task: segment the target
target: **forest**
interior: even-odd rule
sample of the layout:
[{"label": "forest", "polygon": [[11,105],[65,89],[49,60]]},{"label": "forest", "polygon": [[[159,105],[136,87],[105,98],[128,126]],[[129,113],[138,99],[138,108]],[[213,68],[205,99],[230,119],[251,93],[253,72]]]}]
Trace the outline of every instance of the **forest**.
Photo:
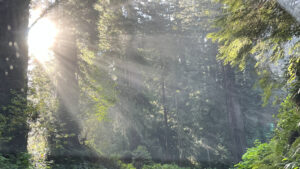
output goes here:
[{"label": "forest", "polygon": [[0,169],[300,169],[300,0],[0,0]]}]

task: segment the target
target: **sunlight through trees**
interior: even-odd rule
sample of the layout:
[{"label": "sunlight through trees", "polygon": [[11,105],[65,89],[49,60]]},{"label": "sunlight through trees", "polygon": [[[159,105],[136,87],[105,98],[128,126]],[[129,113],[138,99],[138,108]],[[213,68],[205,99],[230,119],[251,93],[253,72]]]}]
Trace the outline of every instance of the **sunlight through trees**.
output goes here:
[{"label": "sunlight through trees", "polygon": [[299,75],[300,70],[298,1],[294,0],[289,1],[225,0],[107,0],[0,0],[0,15],[4,17],[0,21],[0,103],[0,168],[41,169],[182,169],[226,169],[231,168],[246,169],[259,168],[282,169],[296,169],[300,167],[299,158],[300,135],[299,122],[300,89]]}]

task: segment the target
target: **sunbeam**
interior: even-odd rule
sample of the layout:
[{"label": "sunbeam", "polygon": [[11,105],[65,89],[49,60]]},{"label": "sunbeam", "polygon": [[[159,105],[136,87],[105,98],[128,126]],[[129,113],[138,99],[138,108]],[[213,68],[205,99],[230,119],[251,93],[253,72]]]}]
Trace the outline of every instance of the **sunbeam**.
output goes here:
[{"label": "sunbeam", "polygon": [[[57,29],[54,23],[50,19],[46,18],[41,18],[29,31],[28,40],[29,50],[30,56],[31,56],[35,59],[41,63],[44,63],[49,61],[53,59],[53,55],[51,49],[53,47],[58,30]],[[31,13],[31,17],[30,19],[33,23],[35,19],[38,18],[40,12],[38,10],[36,11],[32,11]]]}]

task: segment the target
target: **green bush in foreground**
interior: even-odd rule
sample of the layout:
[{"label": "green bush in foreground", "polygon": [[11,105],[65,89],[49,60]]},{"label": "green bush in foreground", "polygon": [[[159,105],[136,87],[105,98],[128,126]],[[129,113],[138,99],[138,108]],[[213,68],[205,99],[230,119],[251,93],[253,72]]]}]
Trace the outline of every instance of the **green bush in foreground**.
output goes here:
[{"label": "green bush in foreground", "polygon": [[6,157],[2,155],[0,155],[0,168],[3,169],[33,169],[32,165],[30,163],[29,158],[30,160],[30,155],[26,153],[23,153],[16,156],[12,155],[10,155]]},{"label": "green bush in foreground", "polygon": [[[189,168],[180,167],[174,164],[154,164],[150,165],[144,165],[142,169],[191,169]],[[124,169],[137,169],[131,164],[124,165],[126,164],[123,165]]]},{"label": "green bush in foreground", "polygon": [[186,168],[180,167],[176,165],[172,164],[163,164],[165,165],[159,164],[155,164],[153,165],[146,165],[142,168],[145,169],[188,169],[190,168]]},{"label": "green bush in foreground", "polygon": [[261,143],[256,140],[255,147],[249,148],[242,158],[242,161],[235,166],[236,168],[241,169],[295,169],[299,169],[300,165],[300,124],[300,116],[299,109],[293,102],[289,97],[281,104],[280,113],[278,116],[279,120],[276,128],[274,137],[267,143]]}]

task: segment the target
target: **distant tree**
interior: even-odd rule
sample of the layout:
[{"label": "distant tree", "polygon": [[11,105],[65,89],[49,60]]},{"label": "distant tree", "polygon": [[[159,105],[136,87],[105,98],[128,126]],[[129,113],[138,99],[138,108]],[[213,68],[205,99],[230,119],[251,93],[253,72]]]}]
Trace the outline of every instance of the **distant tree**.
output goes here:
[{"label": "distant tree", "polygon": [[[192,161],[208,167],[219,166],[228,167],[234,161],[238,161],[245,150],[251,143],[253,138],[265,139],[265,137],[254,132],[267,132],[269,123],[262,123],[265,121],[270,122],[270,107],[262,108],[259,89],[253,89],[254,82],[257,76],[253,69],[247,69],[244,73],[240,73],[229,67],[225,67],[216,59],[217,51],[217,45],[206,39],[206,34],[213,31],[209,22],[217,13],[216,7],[208,1],[200,1],[192,3],[191,1],[167,1],[163,4],[159,1],[143,2],[134,1],[129,3],[118,1],[109,2],[105,1],[99,1],[96,6],[100,13],[99,26],[99,52],[110,75],[116,81],[117,97],[116,105],[109,111],[111,123],[107,122],[100,127],[102,132],[106,137],[96,136],[104,142],[113,142],[113,146],[106,148],[104,143],[98,143],[98,147],[104,154],[125,155],[129,157],[128,153],[136,149],[139,145],[147,147],[153,160],[157,162],[176,162],[182,165],[188,165]],[[114,128],[109,130],[115,134],[109,134],[103,130],[108,126]],[[260,111],[269,112],[263,117],[259,118]]]}]

